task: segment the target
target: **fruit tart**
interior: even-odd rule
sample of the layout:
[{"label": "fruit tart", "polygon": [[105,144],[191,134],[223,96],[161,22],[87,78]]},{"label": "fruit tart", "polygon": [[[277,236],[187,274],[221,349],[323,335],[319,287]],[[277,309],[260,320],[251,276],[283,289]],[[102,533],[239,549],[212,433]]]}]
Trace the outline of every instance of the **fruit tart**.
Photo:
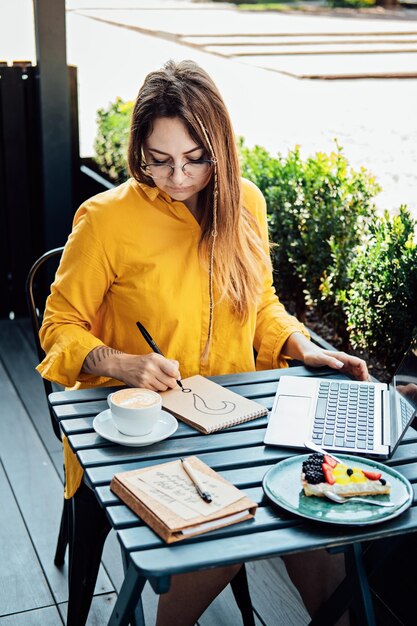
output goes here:
[{"label": "fruit tart", "polygon": [[381,495],[389,494],[391,489],[390,485],[380,471],[369,471],[342,463],[338,463],[332,456],[318,453],[313,453],[303,462],[301,478],[305,496],[313,496],[324,497],[324,492],[329,491],[345,497]]}]

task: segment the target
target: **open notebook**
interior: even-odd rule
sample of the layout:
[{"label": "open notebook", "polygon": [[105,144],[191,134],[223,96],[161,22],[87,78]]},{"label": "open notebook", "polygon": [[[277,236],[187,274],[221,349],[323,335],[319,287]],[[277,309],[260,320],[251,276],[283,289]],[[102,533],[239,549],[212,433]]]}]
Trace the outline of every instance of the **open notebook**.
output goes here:
[{"label": "open notebook", "polygon": [[196,375],[182,380],[183,387],[192,390],[188,393],[184,393],[179,387],[161,393],[163,406],[183,421],[205,434],[215,432],[267,414],[268,410],[263,406],[199,375]]}]

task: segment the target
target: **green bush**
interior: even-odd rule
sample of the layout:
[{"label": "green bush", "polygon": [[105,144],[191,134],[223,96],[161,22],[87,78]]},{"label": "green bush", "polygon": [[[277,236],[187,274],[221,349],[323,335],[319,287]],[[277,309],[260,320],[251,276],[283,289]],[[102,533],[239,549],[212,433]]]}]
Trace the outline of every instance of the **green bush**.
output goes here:
[{"label": "green bush", "polygon": [[371,7],[376,5],[376,0],[327,0],[328,5],[333,8],[337,7],[352,8],[366,8]]},{"label": "green bush", "polygon": [[417,333],[417,222],[405,207],[401,206],[398,215],[392,217],[386,212],[383,216],[376,219],[366,240],[357,248],[348,268],[349,289],[339,292],[338,299],[346,313],[348,330],[352,347],[368,351],[370,355],[381,360],[390,371],[395,367],[412,339]]},{"label": "green bush", "polygon": [[127,153],[130,123],[130,119],[133,106],[133,102],[125,102],[121,98],[117,98],[114,102],[109,104],[108,108],[102,108],[97,111],[97,134],[94,145],[96,154],[95,160],[103,174],[113,182],[118,183],[124,182],[128,178],[127,165]]},{"label": "green bush", "polygon": [[255,182],[265,195],[267,204],[271,239],[276,245],[273,251],[274,265],[277,276],[276,283],[279,294],[287,302],[289,298],[294,302],[297,315],[302,317],[307,306],[316,305],[322,313],[331,312],[335,321],[343,317],[343,310],[336,308],[336,293],[347,286],[346,267],[375,213],[372,198],[380,191],[374,177],[362,168],[358,172],[352,169],[339,146],[330,155],[319,153],[303,161],[298,146],[286,156],[271,157],[266,150],[258,146],[249,150],[241,140],[240,147],[243,175]]}]

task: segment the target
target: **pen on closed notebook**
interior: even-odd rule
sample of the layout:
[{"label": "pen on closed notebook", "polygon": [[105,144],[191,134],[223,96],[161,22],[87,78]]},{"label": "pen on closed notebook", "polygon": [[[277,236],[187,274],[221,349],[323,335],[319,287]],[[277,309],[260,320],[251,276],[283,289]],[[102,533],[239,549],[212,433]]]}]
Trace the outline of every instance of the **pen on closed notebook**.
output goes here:
[{"label": "pen on closed notebook", "polygon": [[180,459],[185,471],[193,483],[199,496],[205,501],[209,503],[212,501],[211,493],[207,492],[198,479],[189,463],[183,458]]},{"label": "pen on closed notebook", "polygon": [[[145,328],[140,322],[136,322],[136,324],[138,328],[145,340],[154,352],[159,354],[162,356],[164,356],[162,352],[158,347],[151,336]],[[184,388],[180,380],[177,380],[177,384],[179,385],[182,390],[184,390]]]}]

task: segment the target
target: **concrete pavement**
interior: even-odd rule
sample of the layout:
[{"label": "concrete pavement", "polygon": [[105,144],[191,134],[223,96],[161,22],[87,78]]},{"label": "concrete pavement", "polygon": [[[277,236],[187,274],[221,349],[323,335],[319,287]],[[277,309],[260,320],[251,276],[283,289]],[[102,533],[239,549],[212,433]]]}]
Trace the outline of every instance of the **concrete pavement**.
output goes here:
[{"label": "concrete pavement", "polygon": [[336,10],[330,13],[278,12],[258,12],[238,10],[232,4],[191,2],[155,2],[150,5],[142,3],[142,8],[118,8],[118,2],[110,7],[94,8],[83,0],[71,0],[71,5],[78,14],[123,27],[202,49],[213,54],[229,57],[238,57],[245,63],[301,78],[379,77],[386,76],[394,77],[411,76],[417,78],[417,11],[377,12],[374,18],[358,12],[340,13]]}]

